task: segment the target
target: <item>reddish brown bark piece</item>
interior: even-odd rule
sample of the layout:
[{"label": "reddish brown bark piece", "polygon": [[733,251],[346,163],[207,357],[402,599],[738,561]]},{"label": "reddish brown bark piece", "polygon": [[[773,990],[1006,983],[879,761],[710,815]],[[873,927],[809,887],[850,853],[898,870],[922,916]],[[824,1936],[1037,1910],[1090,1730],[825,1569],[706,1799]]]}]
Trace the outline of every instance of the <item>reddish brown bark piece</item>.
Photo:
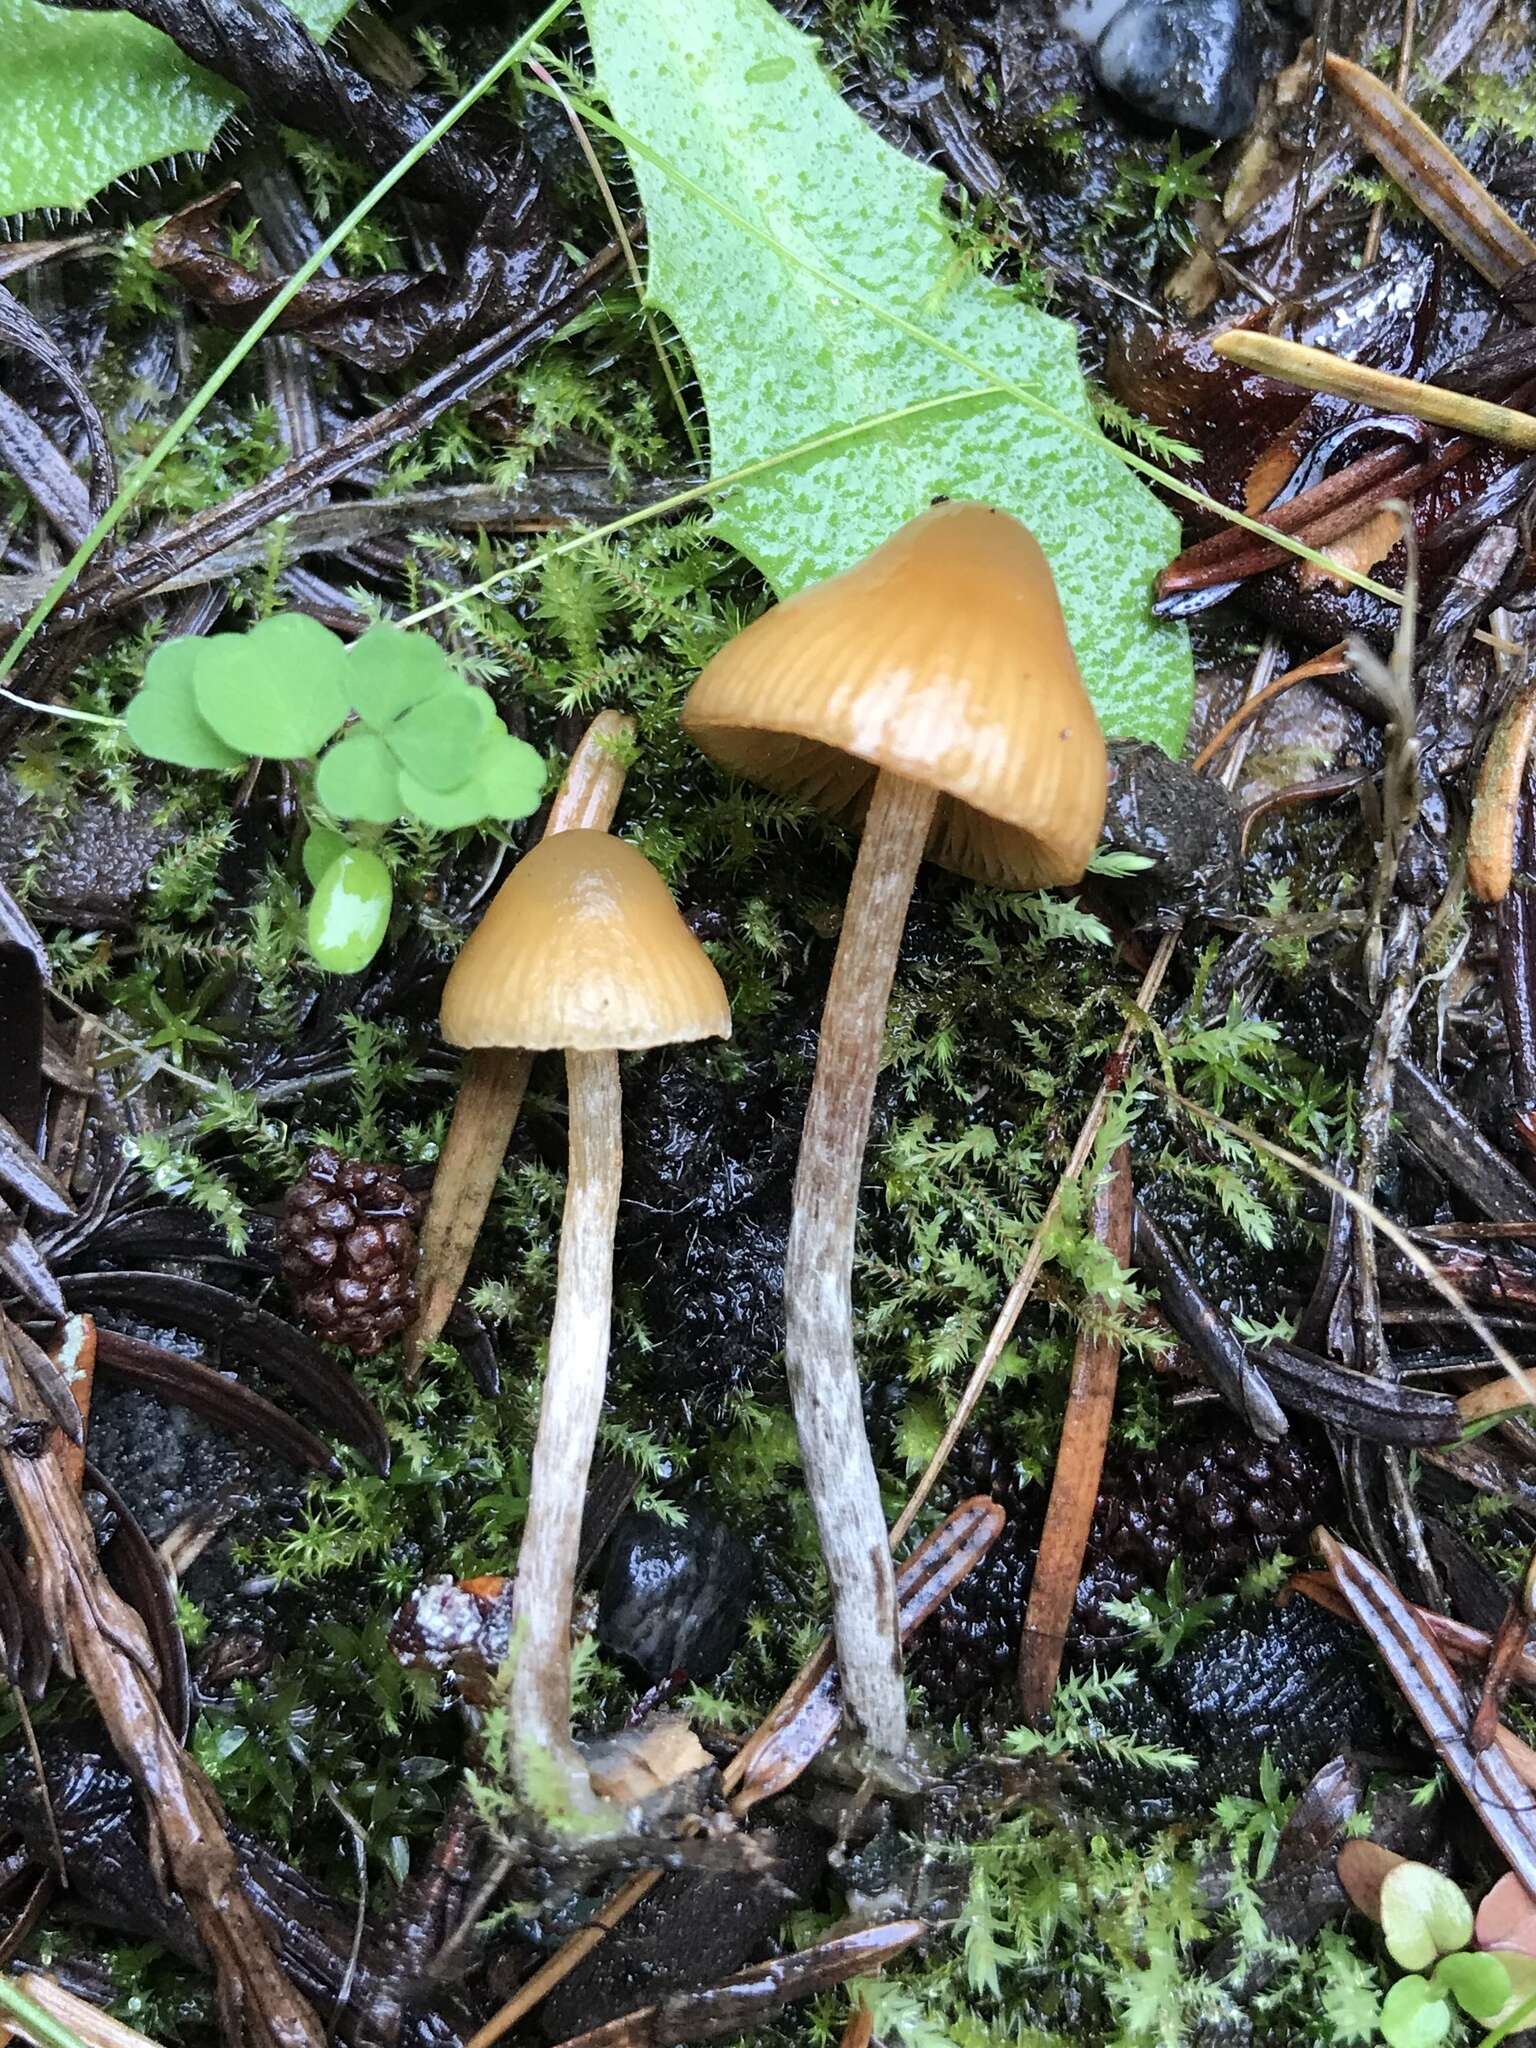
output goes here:
[{"label": "reddish brown bark piece", "polygon": [[[1031,1722],[1047,1713],[1057,1682],[1100,1485],[1117,1383],[1120,1348],[1118,1341],[1086,1328],[1077,1341],[1058,1454],[1019,1652],[1018,1682],[1023,1715]],[[1130,1263],[1133,1193],[1129,1146],[1120,1147],[1095,1194],[1091,1219],[1093,1232],[1123,1268]]]},{"label": "reddish brown bark piece", "polygon": [[[201,1769],[181,1747],[158,1701],[156,1664],[143,1623],[113,1590],[101,1570],[89,1521],[56,1446],[35,1457],[19,1456],[0,1435],[0,1472],[24,1532],[32,1587],[54,1645],[90,1691],[116,1750],[138,1787],[150,1823],[152,1856],[182,1897],[194,1921],[215,1974],[221,2019],[230,2048],[322,2048],[324,2035],[314,2012],[284,1976],[269,1939],[242,1887],[217,1797]],[[24,1420],[42,1420],[46,1414],[16,1356],[10,1324],[0,1318],[0,1405]]]},{"label": "reddish brown bark piece", "polygon": [[1358,1911],[1379,1925],[1381,1921],[1381,1891],[1383,1883],[1390,1871],[1408,1859],[1369,1839],[1354,1839],[1345,1843],[1336,1859],[1336,1871],[1341,1885]]}]

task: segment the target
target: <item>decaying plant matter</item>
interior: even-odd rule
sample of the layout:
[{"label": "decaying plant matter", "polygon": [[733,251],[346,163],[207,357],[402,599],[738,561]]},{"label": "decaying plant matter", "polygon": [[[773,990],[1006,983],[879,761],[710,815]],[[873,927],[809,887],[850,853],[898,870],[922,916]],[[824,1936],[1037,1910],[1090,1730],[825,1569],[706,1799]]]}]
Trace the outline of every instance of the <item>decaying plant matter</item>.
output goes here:
[{"label": "decaying plant matter", "polygon": [[33,1589],[52,1643],[89,1690],[121,1759],[139,1786],[159,1856],[193,1916],[215,1974],[225,2037],[270,2048],[318,2048],[324,2037],[318,2017],[282,1974],[267,1936],[244,1892],[217,1798],[166,1718],[156,1691],[160,1676],[142,1622],[108,1585],[97,1561],[91,1527],[56,1446],[33,1456],[17,1446],[15,1430],[31,1425],[50,1433],[49,1417],[16,1350],[10,1323],[0,1321],[0,1472],[26,1539]]}]

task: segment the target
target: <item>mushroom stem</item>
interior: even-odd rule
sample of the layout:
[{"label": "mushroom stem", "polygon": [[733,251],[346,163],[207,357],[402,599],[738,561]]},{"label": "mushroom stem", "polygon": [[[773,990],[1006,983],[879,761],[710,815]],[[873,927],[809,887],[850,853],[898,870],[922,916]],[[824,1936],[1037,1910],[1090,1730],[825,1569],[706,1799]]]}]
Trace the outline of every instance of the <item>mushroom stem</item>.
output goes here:
[{"label": "mushroom stem", "polygon": [[[413,1381],[422,1353],[441,1333],[465,1277],[520,1110],[532,1063],[532,1055],[517,1049],[481,1048],[468,1054],[423,1225],[418,1273],[421,1306],[405,1343],[408,1378]],[[608,709],[595,718],[576,747],[549,813],[543,836],[574,829],[607,830],[613,821],[625,780],[627,752],[635,731],[633,719]]]},{"label": "mushroom stem", "polygon": [[528,1511],[519,1556],[512,1617],[513,1670],[507,1703],[516,1780],[541,1817],[558,1826],[600,1819],[604,1811],[570,1731],[571,1625],[583,1508],[603,1402],[610,1337],[613,1250],[622,1166],[619,1069],[616,1052],[566,1052],[569,1109],[568,1174],[561,1230],[556,1301],[532,1469]]},{"label": "mushroom stem", "polygon": [[889,997],[912,890],[939,800],[935,791],[885,770],[874,785],[824,1009],[816,1067],[798,1161],[785,1269],[786,1361],[804,1468],[830,1581],[845,1706],[877,1751],[897,1755],[905,1745],[906,1715],[898,1616],[886,1521],[864,1424],[852,1322],[852,1271],[859,1193]]}]

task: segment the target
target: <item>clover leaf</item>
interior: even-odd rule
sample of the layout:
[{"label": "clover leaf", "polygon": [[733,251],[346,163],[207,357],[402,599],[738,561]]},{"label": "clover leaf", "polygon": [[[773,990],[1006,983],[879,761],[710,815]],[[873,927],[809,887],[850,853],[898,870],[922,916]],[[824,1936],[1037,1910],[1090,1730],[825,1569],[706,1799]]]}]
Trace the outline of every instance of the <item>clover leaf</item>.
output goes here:
[{"label": "clover leaf", "polygon": [[304,872],[311,885],[317,886],[333,863],[352,844],[342,835],[326,825],[312,824],[303,845],[301,856]]},{"label": "clover leaf", "polygon": [[401,809],[400,778],[394,756],[383,738],[372,732],[358,730],[347,733],[326,751],[318,766],[314,789],[319,802],[337,817],[387,824],[397,820]]},{"label": "clover leaf", "polygon": [[1449,1991],[1471,2018],[1485,2022],[1493,2020],[1509,2000],[1511,1989],[1511,1975],[1500,1956],[1487,1952],[1464,1952],[1445,1955],[1436,1966],[1431,1979],[1433,1987]]},{"label": "clover leaf", "polygon": [[429,635],[383,625],[371,628],[354,643],[347,658],[347,686],[350,702],[363,723],[379,733],[404,713],[435,694],[456,688],[458,680],[439,644]]},{"label": "clover leaf", "polygon": [[247,754],[286,759],[314,755],[340,727],[348,712],[346,653],[342,642],[317,621],[299,612],[271,616],[244,634],[222,634],[202,642],[195,664],[194,691],[198,710],[220,739]]},{"label": "clover leaf", "polygon": [[141,688],[123,715],[128,736],[141,751],[152,758],[191,768],[232,769],[244,766],[248,756],[224,742],[199,712],[194,691],[194,672],[202,641],[190,637],[173,640],[156,649],[147,663]]},{"label": "clover leaf", "polygon": [[504,823],[527,816],[538,806],[544,779],[544,763],[533,748],[508,734],[497,720],[496,729],[481,742],[478,763],[472,776],[457,788],[447,792],[433,789],[402,769],[399,780],[401,800],[420,821],[437,830],[451,830],[490,819]]},{"label": "clover leaf", "polygon": [[466,688],[448,694],[439,694],[405,712],[384,730],[382,737],[401,770],[433,790],[455,790],[473,774],[475,745],[494,718],[494,707],[484,691]]},{"label": "clover leaf", "polygon": [[1387,1951],[1402,1968],[1416,1970],[1430,1965],[1437,1957],[1465,1947],[1472,1937],[1474,1924],[1473,1911],[1463,1892],[1448,1878],[1425,1864],[1409,1861],[1395,1866],[1382,1881],[1380,1897],[1381,1923]]},{"label": "clover leaf", "polygon": [[1378,2022],[1382,2035],[1392,2048],[1435,2048],[1450,2035],[1453,2014],[1444,1996],[1420,1975],[1402,1977],[1390,1987],[1383,2001]]}]

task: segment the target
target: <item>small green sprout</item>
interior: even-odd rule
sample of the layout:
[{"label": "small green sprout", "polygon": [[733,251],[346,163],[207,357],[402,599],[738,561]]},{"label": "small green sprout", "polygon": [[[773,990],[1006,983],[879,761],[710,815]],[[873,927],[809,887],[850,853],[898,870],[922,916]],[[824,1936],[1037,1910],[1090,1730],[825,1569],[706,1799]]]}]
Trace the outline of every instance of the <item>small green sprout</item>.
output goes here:
[{"label": "small green sprout", "polygon": [[[537,806],[544,766],[534,749],[508,733],[486,692],[463,681],[431,636],[384,625],[370,629],[350,648],[313,618],[297,613],[271,616],[244,633],[174,640],[154,651],[124,721],[129,738],[146,755],[183,767],[234,773],[265,757],[295,764],[306,809],[359,826],[364,842],[403,819],[441,831],[525,817]],[[373,957],[387,930],[392,904],[390,873],[377,852],[312,817],[302,863],[315,892],[309,914],[309,947],[319,965],[338,974],[357,972]]]},{"label": "small green sprout", "polygon": [[1476,2022],[1499,2029],[1487,2039],[1503,2038],[1500,2020],[1521,2014],[1536,1984],[1536,1958],[1515,1949],[1472,1949],[1477,1920],[1466,1894],[1452,1880],[1428,1865],[1396,1857],[1370,1841],[1355,1841],[1339,1856],[1339,1875],[1354,1904],[1380,1924],[1387,1953],[1408,1973],[1392,1984],[1382,2002],[1376,2026],[1390,2048],[1436,2048],[1456,2031],[1456,2007]]}]

